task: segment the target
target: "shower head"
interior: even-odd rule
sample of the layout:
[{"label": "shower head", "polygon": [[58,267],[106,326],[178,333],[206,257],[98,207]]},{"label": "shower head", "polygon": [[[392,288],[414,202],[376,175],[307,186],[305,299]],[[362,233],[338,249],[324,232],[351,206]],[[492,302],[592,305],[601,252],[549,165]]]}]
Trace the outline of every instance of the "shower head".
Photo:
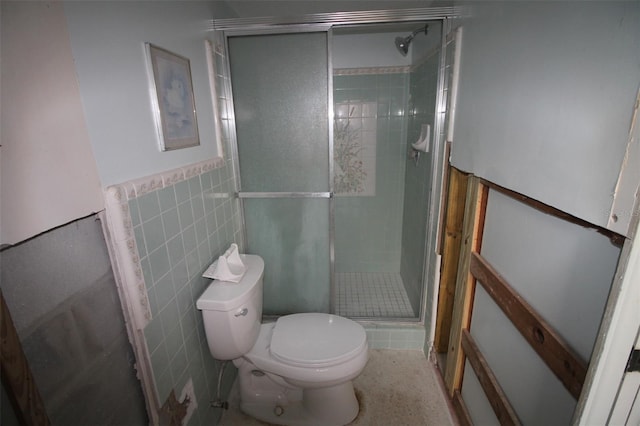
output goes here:
[{"label": "shower head", "polygon": [[408,52],[409,44],[413,37],[411,36],[407,36],[409,37],[396,37],[395,42],[396,47],[400,52],[403,56],[406,56]]},{"label": "shower head", "polygon": [[428,25],[425,25],[424,28],[420,28],[412,32],[409,36],[403,37],[396,37],[395,42],[396,47],[400,53],[405,57],[408,53],[409,45],[415,36],[416,35],[424,30],[425,36],[428,31]]}]

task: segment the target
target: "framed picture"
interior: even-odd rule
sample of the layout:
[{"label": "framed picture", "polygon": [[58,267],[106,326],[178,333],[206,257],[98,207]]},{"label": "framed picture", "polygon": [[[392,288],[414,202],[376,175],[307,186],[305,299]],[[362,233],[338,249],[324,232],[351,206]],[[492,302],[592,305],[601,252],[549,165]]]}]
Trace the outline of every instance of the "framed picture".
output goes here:
[{"label": "framed picture", "polygon": [[178,55],[149,43],[145,43],[149,69],[149,87],[157,132],[161,151],[167,151],[200,145],[198,130],[193,89],[189,59]]}]

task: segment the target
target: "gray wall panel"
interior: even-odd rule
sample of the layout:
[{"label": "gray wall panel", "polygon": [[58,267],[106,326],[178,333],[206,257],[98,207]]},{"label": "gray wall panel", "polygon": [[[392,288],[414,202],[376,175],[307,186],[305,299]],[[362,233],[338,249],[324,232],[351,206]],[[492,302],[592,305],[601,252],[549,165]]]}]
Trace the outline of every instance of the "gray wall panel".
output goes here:
[{"label": "gray wall panel", "polygon": [[71,425],[106,424],[139,425],[148,423],[142,391],[135,374],[133,353],[128,340],[118,295],[99,221],[93,215],[60,227],[1,252],[0,258],[2,274],[1,287],[14,320],[23,348],[52,424]]},{"label": "gray wall panel", "polygon": [[640,2],[526,2],[478,2],[471,9],[472,17],[462,22],[464,28],[461,72],[452,160],[455,166],[537,199],[601,226],[606,226],[613,197],[613,191],[625,150],[640,73]]}]

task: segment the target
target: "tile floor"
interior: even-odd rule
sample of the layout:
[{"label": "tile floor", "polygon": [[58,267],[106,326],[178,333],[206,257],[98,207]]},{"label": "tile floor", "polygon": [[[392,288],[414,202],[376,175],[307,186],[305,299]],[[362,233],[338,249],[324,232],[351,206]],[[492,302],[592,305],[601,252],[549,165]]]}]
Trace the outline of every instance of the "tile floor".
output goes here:
[{"label": "tile floor", "polygon": [[[360,414],[349,426],[415,426],[430,425],[445,426],[458,424],[453,414],[444,392],[443,385],[435,365],[427,360],[422,351],[400,350],[370,350],[368,363],[363,372],[353,383],[360,402]],[[229,402],[229,409],[224,413],[220,423],[221,426],[263,426],[267,424],[244,415],[239,409],[236,383],[233,387]]]},{"label": "tile floor", "polygon": [[399,273],[380,273],[348,272],[346,273],[336,273],[336,313],[341,316],[352,317],[399,318],[413,318],[415,315],[409,301]]}]

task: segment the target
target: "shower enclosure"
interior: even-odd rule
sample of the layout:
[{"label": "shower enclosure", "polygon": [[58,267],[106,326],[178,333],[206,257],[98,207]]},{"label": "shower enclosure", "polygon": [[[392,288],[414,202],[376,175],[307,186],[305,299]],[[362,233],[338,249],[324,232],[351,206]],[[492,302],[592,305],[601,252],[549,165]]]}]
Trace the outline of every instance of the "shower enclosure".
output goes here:
[{"label": "shower enclosure", "polygon": [[[297,312],[331,312],[357,319],[418,321],[424,318],[425,287],[430,257],[428,247],[434,240],[436,202],[439,198],[438,166],[442,159],[444,116],[444,79],[443,23],[442,19],[417,19],[387,24],[381,17],[377,24],[346,25],[331,23],[246,29],[231,25],[223,30],[227,53],[228,93],[233,108],[225,113],[231,120],[230,138],[245,231],[245,251],[265,257],[264,313],[271,316]],[[410,147],[428,124],[431,141],[428,152],[417,152]]]},{"label": "shower enclosure", "polygon": [[[426,34],[424,23],[393,24],[335,29],[333,39],[334,123],[335,195],[335,241],[336,313],[350,317],[411,319],[419,317],[423,288],[423,275],[431,183],[431,152],[417,154],[410,145],[418,140],[423,124],[434,128],[441,26],[439,22],[432,22],[430,37]],[[361,56],[352,54],[355,49]]]}]

